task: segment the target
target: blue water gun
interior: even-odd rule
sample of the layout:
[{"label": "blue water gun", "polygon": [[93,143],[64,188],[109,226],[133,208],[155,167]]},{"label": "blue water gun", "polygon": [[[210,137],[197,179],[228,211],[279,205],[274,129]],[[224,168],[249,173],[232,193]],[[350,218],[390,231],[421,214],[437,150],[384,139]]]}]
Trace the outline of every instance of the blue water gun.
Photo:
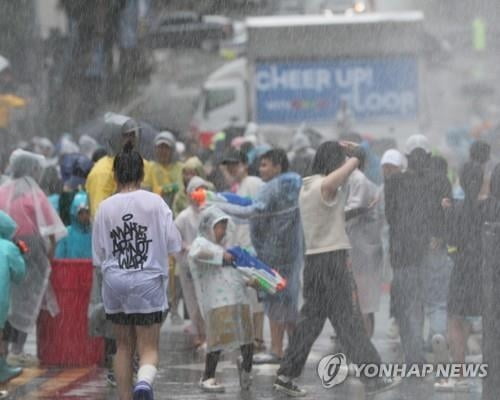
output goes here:
[{"label": "blue water gun", "polygon": [[241,206],[248,206],[252,204],[252,200],[250,198],[237,195],[231,192],[214,192],[203,188],[199,188],[191,193],[190,197],[201,207],[207,202],[215,203],[220,202],[228,203]]},{"label": "blue water gun", "polygon": [[257,282],[258,286],[269,294],[274,294],[279,291],[282,291],[286,286],[287,282],[278,272],[270,267],[241,247],[236,246],[227,250],[234,258],[233,265],[246,277]]}]

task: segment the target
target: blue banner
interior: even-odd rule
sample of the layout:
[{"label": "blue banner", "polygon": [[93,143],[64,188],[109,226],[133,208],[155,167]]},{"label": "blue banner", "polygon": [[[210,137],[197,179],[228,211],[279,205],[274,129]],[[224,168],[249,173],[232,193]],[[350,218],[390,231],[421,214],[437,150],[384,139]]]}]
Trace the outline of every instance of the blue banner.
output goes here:
[{"label": "blue banner", "polygon": [[418,118],[418,62],[416,57],[408,56],[399,57],[297,62],[264,62],[256,64],[255,86],[256,90],[256,119],[258,123],[297,123],[335,119],[343,101],[347,102],[355,120],[409,120]]}]

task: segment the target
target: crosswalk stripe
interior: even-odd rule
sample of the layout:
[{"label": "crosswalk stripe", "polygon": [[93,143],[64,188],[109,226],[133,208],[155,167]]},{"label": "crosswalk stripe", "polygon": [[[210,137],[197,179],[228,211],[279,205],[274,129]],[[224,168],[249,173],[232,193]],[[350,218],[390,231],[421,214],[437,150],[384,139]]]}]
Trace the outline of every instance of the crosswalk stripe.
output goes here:
[{"label": "crosswalk stripe", "polygon": [[25,396],[20,398],[19,400],[32,400],[46,398],[54,398],[55,395],[60,394],[69,389],[71,385],[88,376],[94,369],[94,367],[90,367],[86,368],[77,368],[64,371],[50,378],[46,381],[34,392],[30,393]]},{"label": "crosswalk stripe", "polygon": [[6,390],[10,392],[14,391],[18,387],[25,385],[34,379],[42,375],[46,372],[46,369],[34,368],[24,368],[22,374],[4,385],[0,385],[0,389]]}]

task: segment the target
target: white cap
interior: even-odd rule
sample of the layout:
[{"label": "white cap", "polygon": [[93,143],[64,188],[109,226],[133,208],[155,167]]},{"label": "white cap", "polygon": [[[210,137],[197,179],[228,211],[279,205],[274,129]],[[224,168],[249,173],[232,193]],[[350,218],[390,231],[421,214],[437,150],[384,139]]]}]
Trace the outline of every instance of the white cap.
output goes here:
[{"label": "white cap", "polygon": [[0,72],[2,72],[6,69],[10,67],[10,63],[8,59],[7,59],[1,55],[0,56]]},{"label": "white cap", "polygon": [[418,134],[410,136],[406,142],[405,149],[405,154],[407,155],[411,154],[414,150],[418,148],[422,149],[427,153],[431,153],[431,147],[427,137],[421,134]]},{"label": "white cap", "polygon": [[402,168],[403,168],[405,163],[404,158],[404,156],[398,150],[394,149],[390,149],[386,151],[385,151],[382,157],[380,162],[381,166],[389,164],[392,165]]}]

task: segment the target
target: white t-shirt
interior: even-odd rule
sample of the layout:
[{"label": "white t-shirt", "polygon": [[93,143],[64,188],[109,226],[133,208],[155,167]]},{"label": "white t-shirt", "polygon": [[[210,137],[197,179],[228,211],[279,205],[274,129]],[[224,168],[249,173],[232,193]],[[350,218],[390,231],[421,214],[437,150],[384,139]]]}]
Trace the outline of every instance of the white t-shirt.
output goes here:
[{"label": "white t-shirt", "polygon": [[106,313],[124,312],[129,313],[146,313],[164,310],[166,303],[166,288],[168,276],[168,255],[181,250],[181,238],[172,218],[172,212],[160,196],[143,190],[138,190],[133,192],[116,194],[103,201],[99,207],[94,221],[92,241],[93,249],[93,264],[102,268],[103,278],[103,297]]},{"label": "white t-shirt", "polygon": [[[264,184],[262,180],[258,177],[254,176],[246,176],[241,182],[236,194],[243,197],[248,197],[254,199],[260,189]],[[242,220],[244,221],[237,220],[238,224],[236,225],[235,238],[234,243],[242,247],[248,247],[252,246],[249,227],[248,220]]]}]

